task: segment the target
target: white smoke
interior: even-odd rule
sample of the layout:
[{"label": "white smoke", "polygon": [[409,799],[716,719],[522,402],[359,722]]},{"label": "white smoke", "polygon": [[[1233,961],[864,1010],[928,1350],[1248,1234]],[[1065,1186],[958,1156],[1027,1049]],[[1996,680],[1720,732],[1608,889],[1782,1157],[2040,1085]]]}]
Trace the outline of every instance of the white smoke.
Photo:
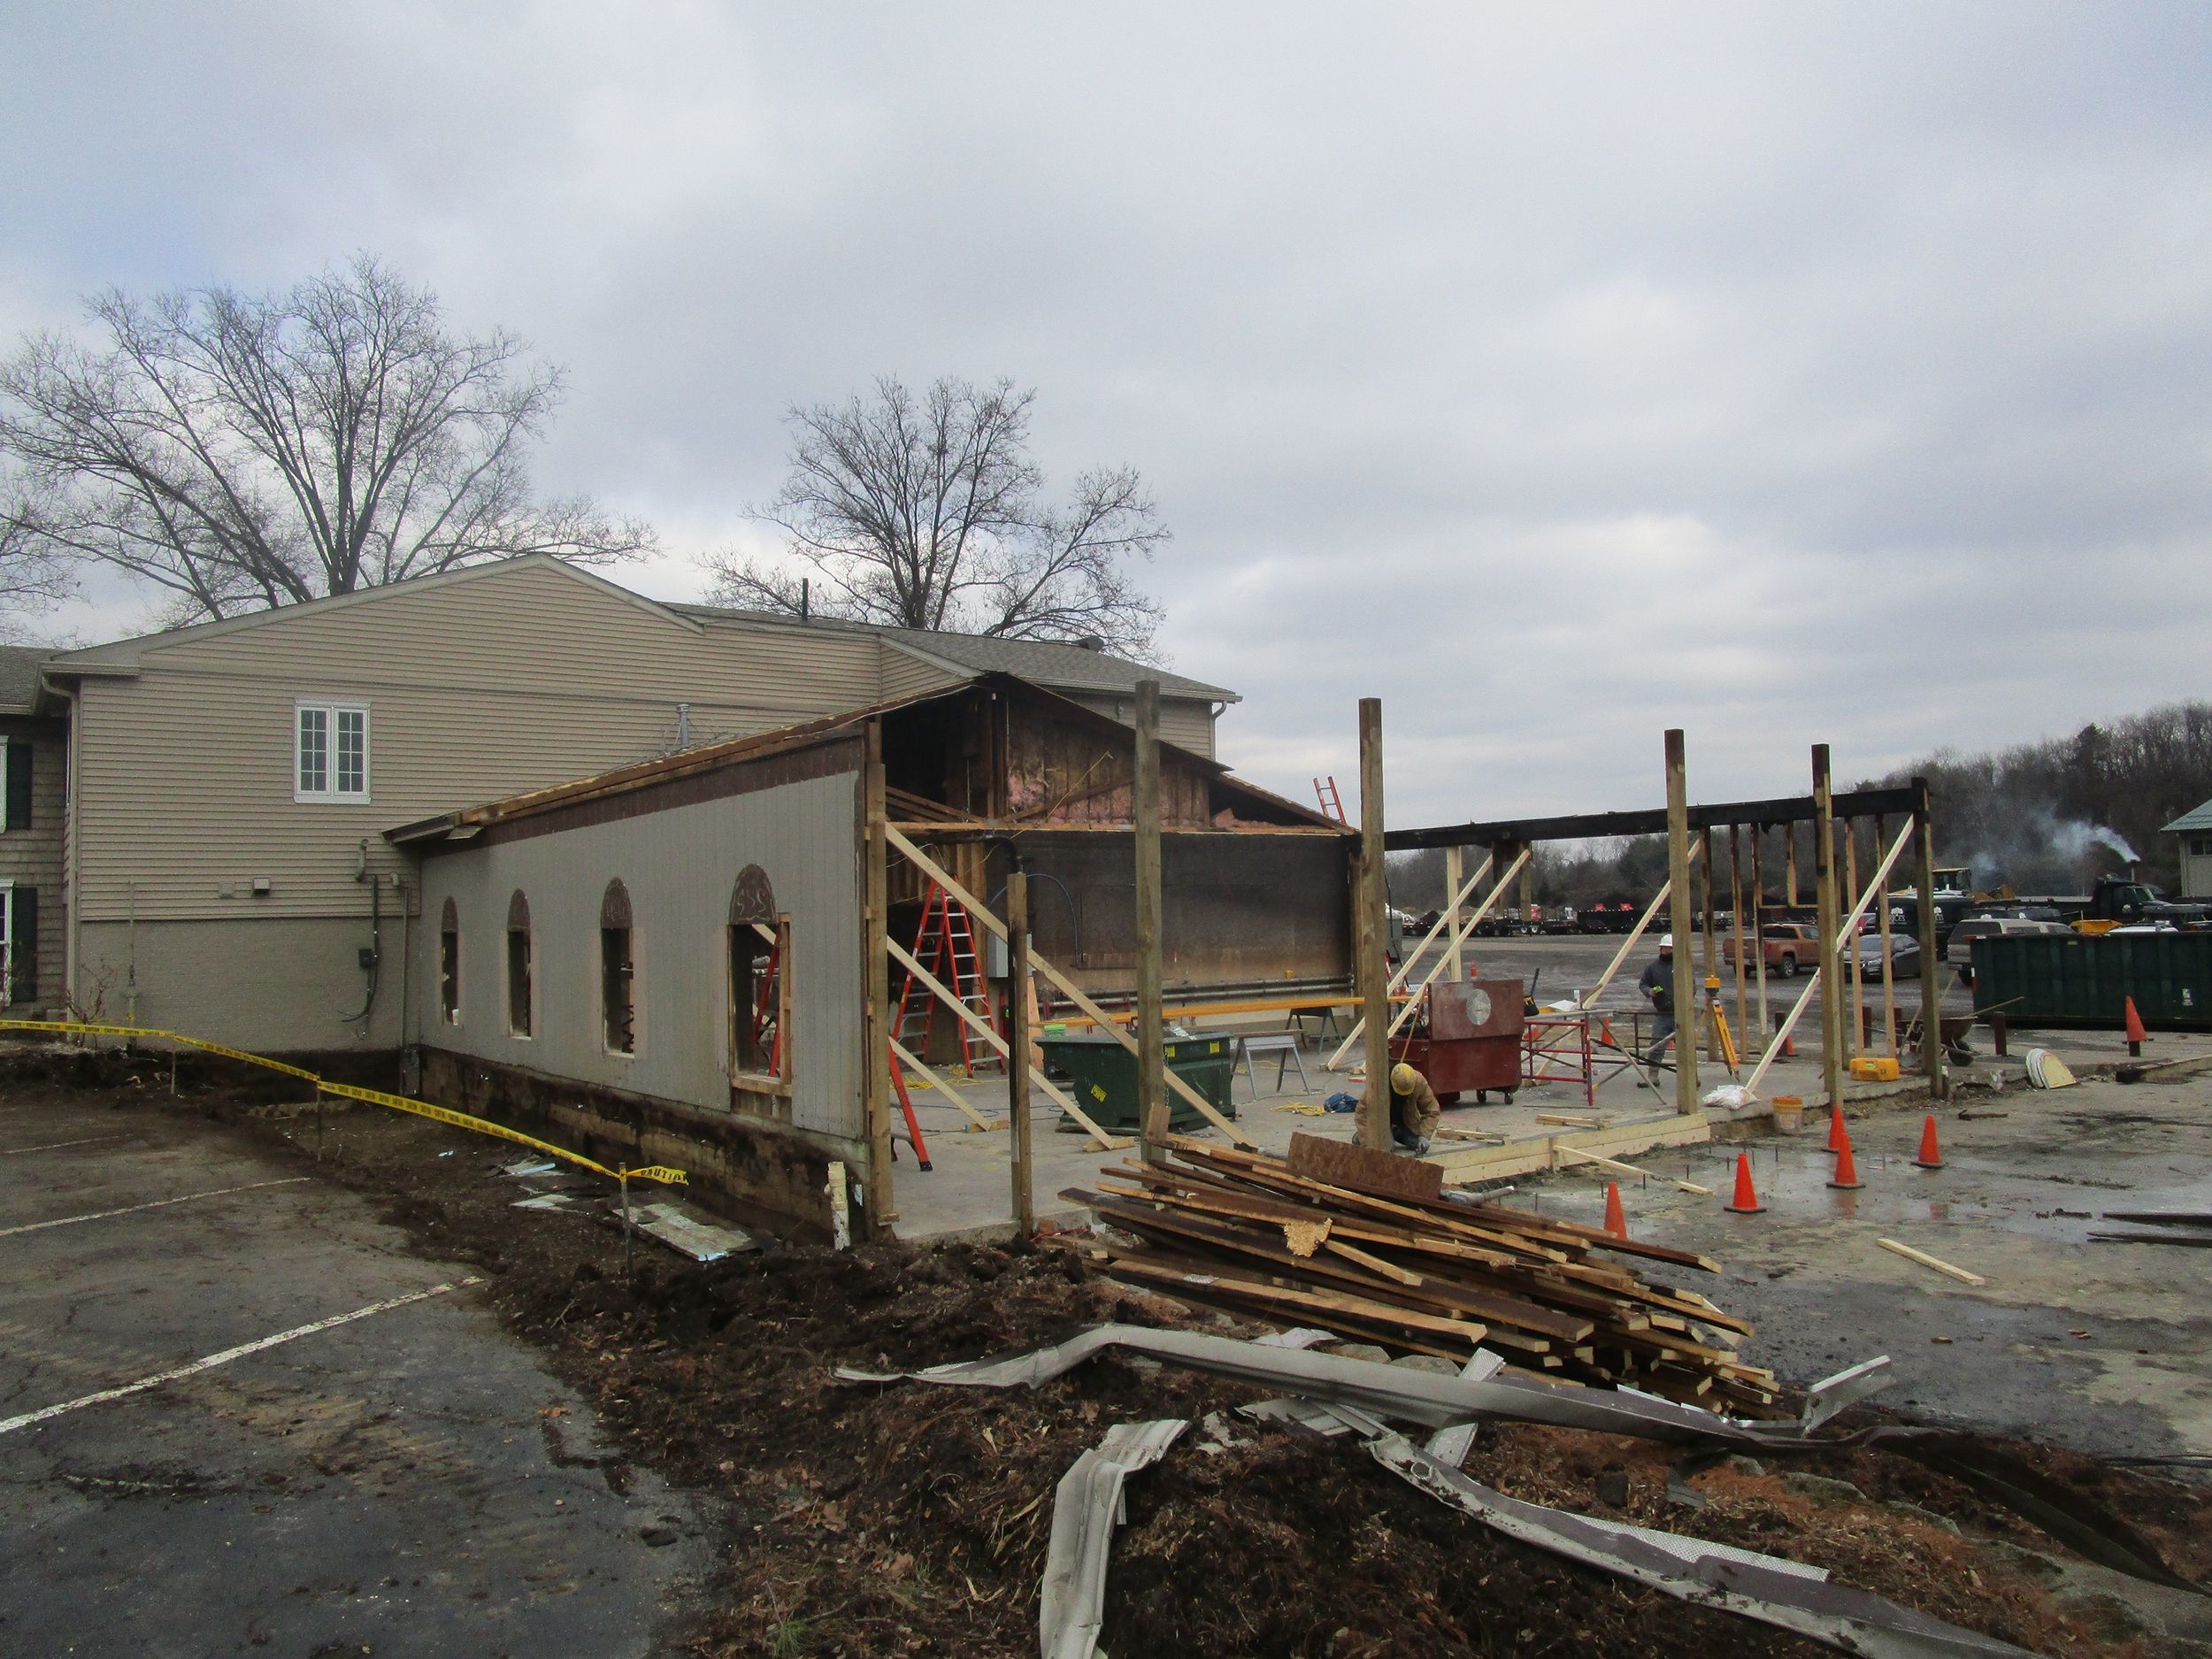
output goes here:
[{"label": "white smoke", "polygon": [[2098,826],[2091,828],[2091,840],[2110,849],[2124,861],[2131,864],[2141,862],[2140,856],[2124,837],[2108,827]]}]

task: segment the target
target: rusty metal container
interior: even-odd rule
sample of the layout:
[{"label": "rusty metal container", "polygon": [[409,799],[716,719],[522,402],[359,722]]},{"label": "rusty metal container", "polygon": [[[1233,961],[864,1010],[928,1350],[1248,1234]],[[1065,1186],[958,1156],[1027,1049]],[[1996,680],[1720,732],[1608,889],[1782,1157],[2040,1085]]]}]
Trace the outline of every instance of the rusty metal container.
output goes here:
[{"label": "rusty metal container", "polygon": [[1510,1101],[1521,1080],[1525,1002],[1524,983],[1517,978],[1451,983],[1433,981],[1424,993],[1424,1008],[1403,1034],[1391,1042],[1393,1059],[1409,1062],[1425,1075],[1443,1105],[1454,1104],[1463,1093],[1473,1092],[1479,1101],[1494,1092]]}]

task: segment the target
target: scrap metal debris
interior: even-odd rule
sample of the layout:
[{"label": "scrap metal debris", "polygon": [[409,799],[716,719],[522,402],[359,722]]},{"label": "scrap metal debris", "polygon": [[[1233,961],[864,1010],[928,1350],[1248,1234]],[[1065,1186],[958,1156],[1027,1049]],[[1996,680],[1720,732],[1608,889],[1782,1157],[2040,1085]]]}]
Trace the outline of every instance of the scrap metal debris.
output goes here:
[{"label": "scrap metal debris", "polygon": [[2030,1659],[2028,1650],[1930,1617],[1877,1595],[1831,1582],[1821,1569],[1710,1541],[1571,1513],[1507,1497],[1394,1433],[1371,1439],[1366,1446],[1378,1463],[1417,1487],[1516,1540],[1639,1582],[1682,1600],[1782,1628],[1843,1651],[1887,1659]]},{"label": "scrap metal debris", "polygon": [[[1742,1449],[1805,1443],[1805,1423],[1743,1421],[1631,1389],[1604,1390],[1522,1374],[1447,1375],[1375,1361],[1200,1333],[1114,1324],[1090,1328],[1058,1344],[1001,1359],[942,1364],[910,1372],[882,1373],[841,1366],[833,1374],[847,1383],[882,1385],[907,1379],[941,1385],[1002,1387],[1041,1385],[1110,1349],[1120,1349],[1360,1411],[1376,1417],[1440,1430],[1483,1417],[1528,1421],[1667,1441],[1719,1444]],[[1870,1382],[1886,1372],[1886,1362],[1870,1362],[1863,1379]]]},{"label": "scrap metal debris", "polygon": [[1093,1659],[1102,1631],[1106,1573],[1114,1529],[1126,1519],[1123,1486],[1127,1477],[1156,1463],[1188,1425],[1184,1419],[1164,1419],[1112,1426],[1098,1446],[1082,1453],[1056,1487],[1050,1538],[1042,1585],[1040,1632],[1044,1659]]}]

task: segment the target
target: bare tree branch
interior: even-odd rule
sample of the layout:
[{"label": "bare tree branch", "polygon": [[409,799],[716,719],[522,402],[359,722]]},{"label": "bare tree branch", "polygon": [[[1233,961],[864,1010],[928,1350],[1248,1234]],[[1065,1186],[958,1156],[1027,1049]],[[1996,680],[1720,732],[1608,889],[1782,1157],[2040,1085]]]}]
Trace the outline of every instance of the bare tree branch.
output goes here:
[{"label": "bare tree branch", "polygon": [[31,337],[0,370],[0,441],[23,477],[4,507],[49,561],[108,563],[171,593],[173,619],[220,616],[355,590],[526,552],[549,551],[586,563],[620,560],[651,550],[655,534],[642,521],[610,516],[586,498],[535,500],[524,457],[558,406],[562,376],[504,330],[477,338],[450,334],[436,298],[364,254],[281,295],[249,296],[221,288],[139,300],[111,289],[88,302],[94,344],[52,334]]},{"label": "bare tree branch", "polygon": [[818,613],[916,629],[955,629],[1010,637],[1060,640],[1098,639],[1119,653],[1151,661],[1161,607],[1129,585],[1127,565],[1148,560],[1170,534],[1136,472],[1126,468],[1086,472],[1065,508],[1042,503],[1043,475],[1029,455],[1029,419],[1035,395],[1002,380],[987,387],[946,378],[918,397],[895,377],[880,377],[869,397],[791,409],[792,467],[780,493],[756,513],[788,534],[786,561],[774,563],[725,551],[706,558],[716,602],[797,615],[804,604]]}]

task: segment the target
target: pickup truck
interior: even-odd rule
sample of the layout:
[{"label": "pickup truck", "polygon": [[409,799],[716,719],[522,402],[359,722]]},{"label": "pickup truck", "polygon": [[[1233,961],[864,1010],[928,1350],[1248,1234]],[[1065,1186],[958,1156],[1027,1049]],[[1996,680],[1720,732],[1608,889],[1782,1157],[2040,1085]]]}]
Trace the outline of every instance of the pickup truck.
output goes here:
[{"label": "pickup truck", "polygon": [[[1763,930],[1763,952],[1768,970],[1784,979],[1793,978],[1801,971],[1811,972],[1819,966],[1819,944],[1816,926],[1808,923],[1769,922]],[[1732,966],[1735,957],[1733,933],[1724,937],[1721,942],[1721,960]]]}]

